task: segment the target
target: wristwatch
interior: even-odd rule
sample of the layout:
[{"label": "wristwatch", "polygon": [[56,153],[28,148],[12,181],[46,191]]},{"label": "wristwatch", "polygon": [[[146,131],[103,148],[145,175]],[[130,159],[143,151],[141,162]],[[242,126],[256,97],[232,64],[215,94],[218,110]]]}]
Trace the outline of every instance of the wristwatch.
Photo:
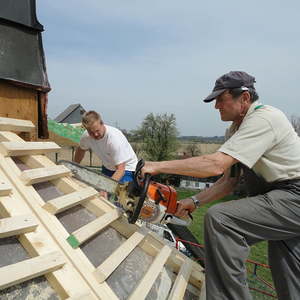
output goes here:
[{"label": "wristwatch", "polygon": [[200,200],[195,197],[197,196],[191,196],[193,197],[189,197],[193,200],[193,202],[196,208],[199,208],[200,206]]}]

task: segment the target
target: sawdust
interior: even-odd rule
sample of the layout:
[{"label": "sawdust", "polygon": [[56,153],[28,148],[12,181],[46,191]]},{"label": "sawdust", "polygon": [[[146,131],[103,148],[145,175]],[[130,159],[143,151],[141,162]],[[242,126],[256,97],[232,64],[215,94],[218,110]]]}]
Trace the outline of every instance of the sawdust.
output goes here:
[{"label": "sawdust", "polygon": [[46,280],[44,276],[43,276],[25,282],[6,289],[0,292],[0,300],[35,300],[37,299],[42,300],[59,300],[60,298],[55,292]]}]

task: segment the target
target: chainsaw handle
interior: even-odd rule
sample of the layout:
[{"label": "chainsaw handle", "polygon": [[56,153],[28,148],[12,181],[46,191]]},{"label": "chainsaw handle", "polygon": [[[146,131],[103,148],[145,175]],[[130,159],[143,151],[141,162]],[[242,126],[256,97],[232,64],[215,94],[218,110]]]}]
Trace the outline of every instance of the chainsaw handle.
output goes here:
[{"label": "chainsaw handle", "polygon": [[142,185],[146,178],[142,179],[142,173],[141,171],[145,164],[145,161],[142,159],[140,159],[137,164],[136,167],[136,169],[134,173],[134,183],[135,187],[137,190],[141,190]]},{"label": "chainsaw handle", "polygon": [[133,214],[128,218],[128,222],[132,224],[134,224],[137,220],[139,216],[145,200],[147,195],[148,189],[151,179],[151,174],[147,173],[146,175],[145,173],[145,177],[143,180],[143,186],[139,185],[140,193],[139,199],[136,207]]},{"label": "chainsaw handle", "polygon": [[137,204],[132,215],[130,215],[128,219],[129,223],[134,224],[137,220],[139,216],[140,212],[142,208],[147,195],[149,186],[151,179],[151,174],[147,173],[145,174],[144,178],[141,177],[142,173],[141,171],[145,164],[144,160],[140,159],[137,164],[136,169],[134,173],[134,179],[133,181],[135,190],[135,194],[139,196],[139,199]]},{"label": "chainsaw handle", "polygon": [[[193,221],[193,217],[191,211],[189,209],[185,209],[185,211],[186,211],[188,216],[191,220],[192,221]],[[180,201],[177,201],[176,210],[177,212],[178,206],[178,205]],[[175,215],[175,211],[173,214]]]}]

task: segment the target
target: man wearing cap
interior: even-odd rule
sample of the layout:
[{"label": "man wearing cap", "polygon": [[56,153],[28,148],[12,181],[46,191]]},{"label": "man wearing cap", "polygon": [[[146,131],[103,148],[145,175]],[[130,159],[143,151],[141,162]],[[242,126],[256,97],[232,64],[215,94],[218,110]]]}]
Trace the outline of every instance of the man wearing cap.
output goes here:
[{"label": "man wearing cap", "polygon": [[142,172],[151,174],[166,173],[179,174],[203,178],[224,174],[213,186],[190,198],[183,199],[178,205],[177,216],[183,216],[201,206],[231,193],[237,184],[239,175],[243,175],[250,183],[249,196],[244,198],[214,205],[207,211],[204,224],[206,281],[206,300],[243,300],[252,299],[248,288],[245,262],[249,254],[251,245],[266,240],[268,241],[269,261],[278,297],[282,300],[300,300],[300,140],[286,116],[279,110],[271,106],[258,103],[258,96],[254,86],[255,78],[245,72],[234,71],[226,74],[217,79],[213,92],[203,101],[208,102],[215,100],[215,108],[219,110],[222,121],[233,121],[226,135],[227,140],[216,153],[180,160],[160,162],[147,162]]}]

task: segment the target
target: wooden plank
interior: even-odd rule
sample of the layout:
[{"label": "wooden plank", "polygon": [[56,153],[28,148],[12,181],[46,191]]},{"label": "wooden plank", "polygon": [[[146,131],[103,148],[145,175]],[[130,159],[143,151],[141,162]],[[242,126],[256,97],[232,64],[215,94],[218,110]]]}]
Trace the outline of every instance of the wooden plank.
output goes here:
[{"label": "wooden plank", "polygon": [[26,185],[30,185],[55,179],[66,176],[71,176],[72,172],[66,167],[62,165],[57,166],[38,168],[23,171],[21,175],[21,179],[23,180]]},{"label": "wooden plank", "polygon": [[10,118],[0,117],[0,129],[1,131],[5,130],[9,131],[26,132],[31,132],[35,127],[34,125],[31,121],[27,120],[23,120]]},{"label": "wooden plank", "polygon": [[180,300],[184,299],[184,296],[189,280],[192,270],[192,262],[190,259],[186,259],[183,263],[178,274],[174,283],[168,299],[169,300]]},{"label": "wooden plank", "polygon": [[54,271],[62,267],[65,263],[64,259],[60,252],[56,251],[51,253],[40,256],[22,261],[15,264],[10,265],[0,268],[0,290],[26,281],[40,276]]},{"label": "wooden plank", "polygon": [[31,120],[35,124],[36,128],[30,134],[31,139],[37,139],[38,115],[38,91],[13,85],[4,81],[0,81],[0,117],[5,117],[18,119],[25,120]]},{"label": "wooden plank", "polygon": [[116,209],[115,209],[110,212],[109,212],[80,228],[71,234],[67,239],[70,245],[74,248],[78,248],[81,244],[89,239],[95,235],[107,226],[112,222],[117,219],[121,216],[121,214],[120,210]]},{"label": "wooden plank", "polygon": [[203,281],[201,290],[199,300],[206,300],[206,289],[205,278]]},{"label": "wooden plank", "polygon": [[11,141],[20,142],[24,143],[25,141],[20,137],[14,133],[9,131],[0,131],[0,141],[3,142],[7,142]]},{"label": "wooden plank", "polygon": [[141,232],[137,231],[118,248],[98,267],[96,268],[95,273],[94,273],[98,281],[101,282],[105,281],[113,272],[125,259],[138,245],[145,237],[145,234]]},{"label": "wooden plank", "polygon": [[43,207],[46,210],[52,214],[56,214],[66,210],[70,208],[80,204],[85,201],[90,199],[98,195],[98,191],[91,187],[86,187],[88,188],[82,188],[81,190],[70,193],[54,199],[47,202]]},{"label": "wooden plank", "polygon": [[30,215],[23,215],[0,219],[0,238],[2,238],[9,237],[26,233],[34,231],[38,225],[36,218],[32,215],[28,214]]},{"label": "wooden plank", "polygon": [[155,281],[159,275],[163,268],[165,263],[170,255],[171,255],[172,250],[169,246],[165,245],[160,252],[156,257],[150,267],[133,292],[129,297],[128,299],[131,300],[136,300],[145,299]]},{"label": "wooden plank", "polygon": [[60,148],[56,143],[50,142],[16,142],[12,141],[14,142],[1,142],[0,145],[0,153],[1,153],[5,156],[16,156],[40,154],[46,154],[46,153],[58,151]]},{"label": "wooden plank", "polygon": [[12,189],[11,185],[6,181],[1,179],[0,180],[0,196],[6,196],[10,194]]},{"label": "wooden plank", "polygon": [[69,297],[65,300],[94,300],[99,299],[98,297],[96,298],[93,294],[89,293],[84,293],[86,294],[81,294],[71,297]]}]

